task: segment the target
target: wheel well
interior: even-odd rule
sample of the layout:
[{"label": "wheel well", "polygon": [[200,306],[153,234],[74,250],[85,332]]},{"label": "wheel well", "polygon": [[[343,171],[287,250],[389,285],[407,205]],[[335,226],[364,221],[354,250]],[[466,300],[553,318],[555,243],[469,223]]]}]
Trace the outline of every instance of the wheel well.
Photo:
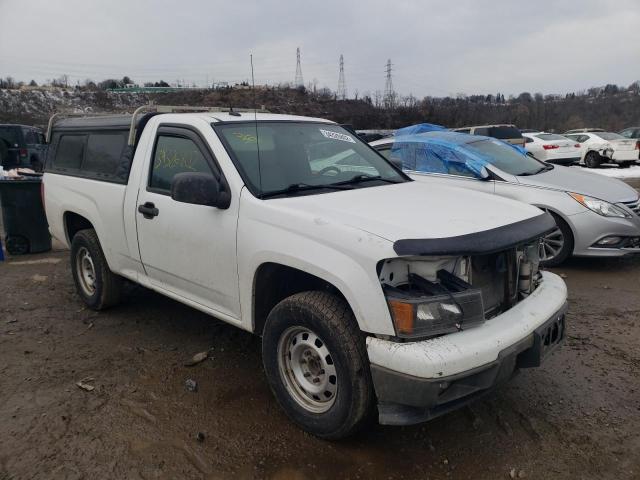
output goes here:
[{"label": "wheel well", "polygon": [[571,239],[575,247],[575,243],[576,233],[572,224],[558,211],[549,207],[540,205],[534,205],[541,209],[549,213],[549,214],[553,214],[555,215],[566,224],[571,232],[573,238]]},{"label": "wheel well", "polygon": [[64,217],[64,222],[67,238],[70,244],[77,232],[84,229],[92,229],[94,228],[90,221],[84,217],[80,215],[73,212],[65,212]]},{"label": "wheel well", "polygon": [[254,333],[261,335],[269,313],[280,301],[294,294],[306,291],[315,290],[326,291],[334,294],[346,301],[340,290],[330,283],[316,276],[295,268],[275,263],[265,263],[258,268],[254,282],[253,315],[253,329]]}]

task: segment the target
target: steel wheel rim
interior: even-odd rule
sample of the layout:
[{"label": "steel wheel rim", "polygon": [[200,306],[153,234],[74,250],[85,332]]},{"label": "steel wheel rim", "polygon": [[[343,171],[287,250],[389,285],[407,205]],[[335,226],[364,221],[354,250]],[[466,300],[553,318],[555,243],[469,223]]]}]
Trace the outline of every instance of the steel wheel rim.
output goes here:
[{"label": "steel wheel rim", "polygon": [[541,261],[548,261],[558,256],[561,252],[564,246],[565,238],[560,228],[556,226],[556,228],[543,237],[540,244],[540,252],[539,256]]},{"label": "steel wheel rim", "polygon": [[323,413],[329,410],[335,402],[338,387],[336,369],[331,354],[323,340],[310,330],[302,327],[289,327],[280,337],[277,350],[279,371],[287,392],[301,407],[312,413]]},{"label": "steel wheel rim", "polygon": [[86,247],[80,247],[76,256],[76,271],[80,286],[84,293],[88,296],[92,296],[96,290],[96,280],[95,267],[90,253]]}]

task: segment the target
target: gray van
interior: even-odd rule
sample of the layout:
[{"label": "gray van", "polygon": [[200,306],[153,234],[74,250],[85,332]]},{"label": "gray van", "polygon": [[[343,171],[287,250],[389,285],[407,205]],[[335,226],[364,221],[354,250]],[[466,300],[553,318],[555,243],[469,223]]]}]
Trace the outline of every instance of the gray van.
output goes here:
[{"label": "gray van", "polygon": [[11,124],[0,124],[0,164],[6,170],[21,167],[31,168],[36,171],[42,171],[46,155],[46,151],[47,147],[44,134],[40,129],[30,126]]}]

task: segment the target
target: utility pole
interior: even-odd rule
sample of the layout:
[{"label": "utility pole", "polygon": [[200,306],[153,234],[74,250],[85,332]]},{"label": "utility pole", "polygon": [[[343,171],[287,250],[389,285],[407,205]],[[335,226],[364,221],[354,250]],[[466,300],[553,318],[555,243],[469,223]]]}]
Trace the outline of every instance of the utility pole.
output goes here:
[{"label": "utility pole", "polygon": [[384,104],[386,108],[393,108],[395,104],[395,94],[393,86],[392,77],[392,64],[389,58],[386,65],[386,81],[384,95]]},{"label": "utility pole", "polygon": [[303,78],[301,66],[301,58],[300,49],[298,46],[296,56],[297,57],[297,61],[295,79],[294,83],[295,87],[304,87],[304,83]]},{"label": "utility pole", "polygon": [[344,61],[343,56],[341,53],[339,63],[339,77],[337,93],[337,98],[340,100],[345,100],[347,96],[347,92],[344,71]]}]

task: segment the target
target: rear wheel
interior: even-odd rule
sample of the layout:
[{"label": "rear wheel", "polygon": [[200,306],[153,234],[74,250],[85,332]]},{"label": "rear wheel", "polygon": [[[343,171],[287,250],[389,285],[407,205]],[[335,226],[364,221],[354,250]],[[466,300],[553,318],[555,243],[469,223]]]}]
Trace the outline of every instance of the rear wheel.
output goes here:
[{"label": "rear wheel", "polygon": [[542,238],[540,249],[540,260],[542,265],[546,267],[554,267],[559,265],[565,261],[572,253],[574,243],[573,234],[570,227],[563,219],[553,212],[549,212],[553,218],[556,224],[556,228]]},{"label": "rear wheel", "polygon": [[77,292],[88,307],[94,310],[101,310],[116,305],[120,301],[123,283],[123,279],[110,271],[102,250],[95,229],[86,229],[78,232],[73,238],[71,246],[71,268]]},{"label": "rear wheel", "polygon": [[269,314],[264,330],[262,345],[263,362],[268,381],[278,402],[288,416],[303,429],[316,436],[327,439],[338,439],[351,435],[365,423],[374,408],[374,392],[369,369],[364,339],[349,307],[340,297],[324,292],[312,291],[297,294],[283,300]]},{"label": "rear wheel", "polygon": [[591,151],[585,156],[585,165],[589,168],[597,168],[601,165],[602,161],[601,157],[597,152]]}]

